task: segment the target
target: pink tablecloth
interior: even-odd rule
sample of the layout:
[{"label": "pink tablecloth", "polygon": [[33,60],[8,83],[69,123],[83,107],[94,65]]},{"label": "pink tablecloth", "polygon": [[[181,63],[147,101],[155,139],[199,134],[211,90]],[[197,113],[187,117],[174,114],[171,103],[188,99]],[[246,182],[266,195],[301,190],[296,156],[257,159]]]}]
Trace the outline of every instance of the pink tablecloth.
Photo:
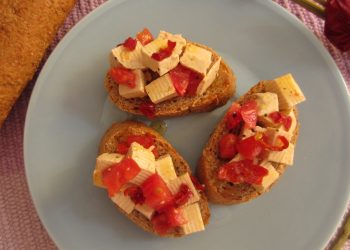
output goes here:
[{"label": "pink tablecloth", "polygon": [[[31,92],[35,82],[35,77],[31,84],[26,89],[16,104],[7,120],[4,124],[0,131],[0,238],[0,249],[56,249],[56,247],[43,227],[34,208],[28,189],[25,177],[23,157],[23,133],[25,116],[27,107]],[[348,88],[350,89],[350,53],[341,53],[330,44],[323,35],[323,21],[288,0],[275,0],[281,5],[298,17],[323,43],[333,57],[342,73],[347,83]],[[82,17],[104,2],[104,0],[79,0],[63,26],[62,26],[48,52],[49,55],[55,46],[72,26],[78,22]],[[345,249],[350,249],[350,242],[348,241]]]}]

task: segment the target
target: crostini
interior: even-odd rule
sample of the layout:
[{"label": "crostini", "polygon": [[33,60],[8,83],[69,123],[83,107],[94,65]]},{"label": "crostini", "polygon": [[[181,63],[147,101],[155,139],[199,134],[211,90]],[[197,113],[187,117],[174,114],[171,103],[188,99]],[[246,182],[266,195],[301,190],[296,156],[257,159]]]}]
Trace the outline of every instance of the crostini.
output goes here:
[{"label": "crostini", "polygon": [[291,74],[287,74],[273,80],[262,81],[253,87],[244,95],[234,102],[211,135],[203,151],[197,167],[197,174],[201,182],[205,184],[207,197],[210,202],[222,204],[235,204],[249,201],[268,191],[271,187],[281,176],[289,165],[293,164],[294,151],[299,131],[298,117],[296,105],[305,100],[305,96]]},{"label": "crostini", "polygon": [[210,48],[200,44],[188,41],[179,34],[172,34],[161,30],[155,40],[147,28],[136,35],[135,39],[130,37],[112,49],[109,56],[110,68],[106,75],[104,84],[112,102],[122,110],[137,115],[142,115],[151,118],[180,116],[192,112],[203,112],[210,111],[225,104],[235,93],[235,77],[232,71],[216,52]]},{"label": "crostini", "polygon": [[95,186],[107,189],[109,198],[115,203],[117,208],[134,223],[146,231],[160,236],[173,237],[180,237],[204,230],[210,216],[207,200],[203,191],[204,187],[191,175],[191,171],[187,163],[165,139],[155,131],[142,123],[133,121],[126,121],[121,123],[116,123],[106,132],[101,141],[95,168],[93,172],[93,182]]}]

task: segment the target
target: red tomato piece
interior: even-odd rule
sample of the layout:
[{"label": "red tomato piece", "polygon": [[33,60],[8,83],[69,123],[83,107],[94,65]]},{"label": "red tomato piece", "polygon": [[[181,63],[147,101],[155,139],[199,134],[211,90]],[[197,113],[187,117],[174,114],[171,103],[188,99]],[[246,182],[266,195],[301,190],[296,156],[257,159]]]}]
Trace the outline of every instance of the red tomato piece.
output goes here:
[{"label": "red tomato piece", "polygon": [[219,142],[219,154],[220,158],[225,159],[231,159],[236,155],[237,151],[236,146],[238,139],[239,138],[235,135],[230,133],[223,135]]},{"label": "red tomato piece", "polygon": [[254,135],[252,136],[251,136],[239,141],[236,146],[237,150],[245,159],[249,159],[251,160],[258,156],[263,150],[264,149],[262,145],[259,140],[256,139]]},{"label": "red tomato piece", "polygon": [[158,52],[153,53],[151,57],[155,60],[157,61],[161,61],[166,58],[170,56],[172,53],[176,45],[176,42],[175,42],[168,40],[167,47],[165,48],[160,49]]},{"label": "red tomato piece", "polygon": [[158,234],[163,235],[169,233],[170,230],[179,226],[183,225],[187,223],[187,221],[183,214],[183,210],[180,208],[170,207],[165,210],[161,212],[156,212],[151,219],[151,224],[152,222],[153,227]]},{"label": "red tomato piece", "polygon": [[291,117],[284,114],[280,112],[276,111],[269,114],[268,117],[271,118],[274,123],[278,124],[282,124],[286,131],[289,131],[290,128],[292,123],[292,119]]},{"label": "red tomato piece", "polygon": [[250,100],[243,104],[240,110],[241,115],[243,120],[245,123],[245,127],[248,128],[255,128],[257,121],[257,102],[254,100]]},{"label": "red tomato piece", "polygon": [[119,192],[120,188],[125,184],[135,177],[141,170],[140,168],[135,161],[130,158],[124,158],[121,162],[117,163],[106,169],[102,172],[102,181],[103,183],[107,188],[109,196],[112,197],[115,193]]},{"label": "red tomato piece", "polygon": [[178,64],[175,68],[169,71],[169,75],[175,89],[179,96],[184,96],[187,90],[189,83],[191,71],[187,68],[183,66],[180,64]]},{"label": "red tomato piece", "polygon": [[189,187],[185,184],[181,184],[181,185],[177,193],[175,194],[174,199],[174,203],[176,207],[179,207],[185,205],[192,196],[193,198],[193,194]]},{"label": "red tomato piece", "polygon": [[116,152],[121,154],[125,154],[127,153],[130,146],[130,145],[124,142],[121,142],[117,144]]},{"label": "red tomato piece", "polygon": [[195,176],[191,175],[190,177],[193,184],[197,190],[201,191],[205,191],[205,185],[200,183],[199,181]]},{"label": "red tomato piece", "polygon": [[125,85],[131,88],[134,88],[136,85],[136,77],[134,73],[130,70],[125,68],[119,67],[115,67],[110,69],[109,73],[113,81],[119,84]]},{"label": "red tomato piece", "polygon": [[126,141],[128,145],[130,145],[134,142],[136,142],[143,146],[143,147],[148,148],[155,144],[155,138],[151,135],[147,133],[148,134],[138,135],[132,135],[128,136]]},{"label": "red tomato piece", "polygon": [[130,37],[128,37],[124,42],[123,44],[124,48],[125,48],[130,51],[132,51],[136,48],[137,40]]},{"label": "red tomato piece", "polygon": [[263,136],[260,140],[261,145],[266,149],[272,151],[281,151],[289,147],[289,142],[286,137],[280,135],[276,137],[278,138],[276,145],[272,145],[268,143],[268,138],[267,136]]},{"label": "red tomato piece", "polygon": [[153,36],[150,31],[146,28],[145,27],[142,31],[137,33],[136,37],[139,42],[143,45],[145,45],[149,43],[154,40]]},{"label": "red tomato piece", "polygon": [[191,73],[189,78],[189,82],[187,90],[187,95],[191,97],[195,96],[197,91],[197,89],[199,85],[203,78],[200,74],[196,72],[191,70]]},{"label": "red tomato piece", "polygon": [[151,102],[143,102],[139,107],[140,112],[146,116],[146,117],[150,119],[154,119],[155,118],[156,108],[155,104]]},{"label": "red tomato piece", "polygon": [[256,184],[258,185],[262,183],[263,177],[268,174],[268,170],[258,165],[253,164],[253,160],[240,160],[242,161],[228,163],[220,167],[218,174],[219,179],[231,182],[238,184],[241,183]]},{"label": "red tomato piece", "polygon": [[145,199],[145,204],[157,210],[162,209],[160,208],[165,207],[172,203],[174,198],[171,192],[164,181],[163,180],[158,174],[153,174],[144,181],[141,186]]},{"label": "red tomato piece", "polygon": [[240,104],[236,103],[233,103],[229,109],[226,115],[226,128],[230,130],[237,128],[241,123],[243,121],[242,117],[240,113],[240,108],[241,108]]},{"label": "red tomato piece", "polygon": [[136,204],[140,204],[141,205],[145,202],[145,198],[143,194],[142,189],[138,186],[134,185],[129,187],[124,191],[124,195],[129,196],[132,201]]}]

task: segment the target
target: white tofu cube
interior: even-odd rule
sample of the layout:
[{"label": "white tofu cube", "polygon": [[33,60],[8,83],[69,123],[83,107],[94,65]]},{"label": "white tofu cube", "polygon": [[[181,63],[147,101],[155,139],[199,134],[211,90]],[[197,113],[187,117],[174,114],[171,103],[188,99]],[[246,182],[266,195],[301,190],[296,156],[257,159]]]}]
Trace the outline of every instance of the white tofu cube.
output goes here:
[{"label": "white tofu cube", "polygon": [[187,223],[182,226],[183,230],[186,235],[197,232],[205,230],[205,228],[202,217],[200,208],[198,203],[194,203],[183,208],[184,217],[188,220],[188,223]]},{"label": "white tofu cube", "polygon": [[263,192],[268,188],[270,187],[272,183],[273,183],[279,178],[279,174],[275,168],[274,168],[270,162],[265,161],[265,162],[262,163],[258,165],[268,170],[268,174],[265,176],[263,178],[261,185],[259,185],[253,184],[254,188],[256,188],[258,192]]},{"label": "white tofu cube", "polygon": [[161,178],[166,182],[168,182],[172,180],[177,178],[177,177],[172,160],[171,156],[168,154],[165,155],[160,157],[156,160],[156,171]]},{"label": "white tofu cube", "polygon": [[128,214],[130,214],[133,210],[135,207],[135,203],[131,200],[129,196],[124,195],[124,191],[128,186],[126,185],[125,187],[121,188],[121,190],[113,196],[111,198],[112,201],[117,205],[124,211]]},{"label": "white tofu cube", "polygon": [[175,97],[178,96],[178,95],[175,88],[174,87],[170,77],[169,74],[165,74],[145,86],[145,89],[152,102],[156,104]]},{"label": "white tofu cube", "polygon": [[129,151],[128,149],[127,157],[129,157],[133,159],[138,165],[141,169],[141,170],[137,176],[133,179],[130,182],[137,185],[141,185],[148,177],[155,173],[155,159],[154,155],[150,150],[145,148],[137,142],[133,142],[130,146]]},{"label": "white tofu cube", "polygon": [[255,100],[257,103],[258,107],[258,111],[257,115],[260,116],[264,116],[265,114],[267,115],[273,112],[279,111],[278,97],[276,93],[266,92],[264,93],[258,93],[251,95]]},{"label": "white tofu cube", "polygon": [[185,48],[185,50],[183,54],[180,59],[180,63],[184,66],[193,70],[203,75],[206,75],[208,69],[211,64],[211,60],[212,54],[210,51],[200,47],[193,44],[188,43]]},{"label": "white tofu cube", "polygon": [[155,72],[158,72],[160,76],[164,75],[165,74],[178,65],[179,61],[179,54],[176,54],[174,50],[171,55],[168,57],[160,61],[158,61],[152,58],[152,54],[159,52],[160,48],[161,49],[167,48],[168,44],[168,40],[166,39],[161,38],[157,38],[143,47],[142,52],[143,64]]},{"label": "white tofu cube", "polygon": [[145,91],[145,78],[142,70],[137,69],[139,70],[134,70],[132,71],[135,76],[136,80],[135,78],[136,86],[133,88],[128,87],[130,86],[119,84],[119,94],[123,97],[128,99],[131,98],[139,98],[143,97],[147,95]]},{"label": "white tofu cube", "polygon": [[216,78],[220,67],[221,58],[219,58],[210,68],[208,72],[202,80],[198,86],[196,94],[199,95],[200,95],[204,94],[207,89],[209,88]]},{"label": "white tofu cube", "polygon": [[188,201],[185,205],[187,205],[191,204],[200,200],[200,197],[196,189],[193,184],[191,179],[188,173],[174,179],[167,183],[167,185],[172,193],[173,194],[175,195],[179,190],[180,186],[183,184],[187,185],[193,194],[193,195]]},{"label": "white tofu cube", "polygon": [[137,41],[137,44],[134,50],[130,51],[127,49],[122,45],[119,46],[115,48],[113,48],[111,52],[113,57],[115,57],[118,62],[126,68],[131,69],[144,69],[145,65],[143,64],[142,47],[141,43]]},{"label": "white tofu cube", "polygon": [[305,101],[305,97],[300,88],[296,82],[291,74],[287,74],[273,80],[268,84],[266,84],[266,89],[267,91],[277,93],[279,102],[279,106],[280,110],[283,110],[290,109],[297,104],[303,101]]},{"label": "white tofu cube", "polygon": [[93,174],[93,181],[94,185],[102,188],[106,188],[105,187],[102,181],[102,172],[109,167],[120,162],[123,158],[124,156],[120,154],[114,153],[104,153],[100,155],[99,155],[96,160],[96,165]]}]

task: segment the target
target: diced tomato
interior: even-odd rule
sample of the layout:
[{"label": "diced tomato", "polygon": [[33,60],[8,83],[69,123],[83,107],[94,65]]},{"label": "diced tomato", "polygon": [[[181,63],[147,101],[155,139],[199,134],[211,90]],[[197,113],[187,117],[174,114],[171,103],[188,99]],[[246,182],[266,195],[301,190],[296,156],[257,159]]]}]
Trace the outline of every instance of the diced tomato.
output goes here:
[{"label": "diced tomato", "polygon": [[134,88],[136,85],[136,77],[134,73],[130,70],[122,67],[115,67],[110,69],[109,74],[115,83],[125,85],[131,88]]},{"label": "diced tomato", "polygon": [[193,97],[194,96],[195,96],[199,85],[203,78],[200,74],[196,72],[191,70],[190,79],[189,77],[189,82],[187,90],[187,96]]},{"label": "diced tomato", "polygon": [[257,121],[257,103],[255,100],[251,100],[246,102],[241,106],[240,112],[246,128],[255,128]]},{"label": "diced tomato", "polygon": [[219,154],[220,158],[225,159],[232,159],[236,154],[237,153],[236,144],[238,140],[238,138],[236,135],[229,133],[222,136],[222,137],[219,142]]},{"label": "diced tomato", "polygon": [[190,177],[193,184],[197,190],[201,191],[205,191],[205,185],[200,183],[199,181],[195,176],[191,175]]},{"label": "diced tomato", "polygon": [[157,61],[161,61],[166,58],[170,56],[171,55],[173,51],[176,46],[176,42],[175,42],[168,40],[167,47],[165,48],[160,49],[158,52],[153,53],[151,57],[155,60]]},{"label": "diced tomato", "polygon": [[145,204],[146,204],[152,208],[158,210],[172,203],[174,197],[164,181],[163,180],[158,174],[153,174],[144,181],[141,186],[145,199]]},{"label": "diced tomato", "polygon": [[291,117],[284,114],[280,112],[276,111],[269,114],[268,117],[271,118],[274,123],[278,124],[282,124],[286,131],[289,131],[290,128],[292,123],[292,119]]},{"label": "diced tomato", "polygon": [[[148,149],[149,148],[155,144],[155,137],[152,135],[148,133],[141,135],[130,135],[123,140],[117,143],[116,152],[121,154],[125,154],[127,153],[130,146],[133,142],[137,142],[138,143],[144,147]],[[158,152],[156,148],[155,147],[152,151],[156,158],[158,157]]]},{"label": "diced tomato", "polygon": [[121,154],[125,154],[127,153],[130,146],[130,145],[125,142],[121,142],[117,144],[117,147],[116,152]]},{"label": "diced tomato", "polygon": [[251,160],[258,156],[263,150],[264,149],[262,145],[259,140],[256,139],[254,135],[247,138],[243,139],[238,142],[236,146],[237,150],[245,159],[249,159]]},{"label": "diced tomato", "polygon": [[183,214],[183,210],[180,208],[170,207],[165,210],[160,212],[155,212],[155,213],[151,219],[151,222],[155,231],[159,234],[162,235],[169,233],[170,230],[179,226],[183,225],[187,223],[187,221]]},{"label": "diced tomato", "polygon": [[219,179],[235,183],[235,184],[242,183],[257,184],[257,185],[261,184],[264,176],[268,174],[268,170],[258,165],[253,164],[253,160],[243,160],[236,162],[231,162],[221,166],[218,172],[218,177]]},{"label": "diced tomato", "polygon": [[140,112],[146,116],[146,117],[150,119],[154,119],[155,118],[156,108],[155,104],[151,102],[142,102],[140,106],[139,107]]},{"label": "diced tomato", "polygon": [[175,89],[179,96],[184,96],[186,92],[188,85],[189,85],[190,71],[189,69],[185,67],[180,64],[178,64],[175,68],[169,71],[169,75]]},{"label": "diced tomato", "polygon": [[289,142],[286,137],[285,137],[281,135],[277,136],[277,143],[274,145],[269,144],[267,136],[264,135],[260,141],[260,142],[264,148],[265,149],[272,151],[281,151],[289,147]]},{"label": "diced tomato", "polygon": [[136,48],[137,42],[137,40],[132,38],[133,37],[128,37],[124,42],[123,44],[124,48],[125,48],[130,51],[132,51]]},{"label": "diced tomato", "polygon": [[109,196],[111,197],[120,190],[121,187],[135,177],[141,170],[140,168],[135,161],[130,158],[125,157],[121,162],[117,163],[106,169],[102,172],[102,180],[103,184],[107,187]]},{"label": "diced tomato", "polygon": [[142,189],[138,186],[134,185],[129,187],[124,191],[124,195],[129,196],[132,201],[136,204],[140,204],[141,205],[145,202],[145,198],[143,194]]},{"label": "diced tomato", "polygon": [[179,207],[185,205],[189,200],[194,195],[190,189],[186,184],[181,184],[181,185],[177,193],[175,194],[174,199],[174,203],[176,207]]},{"label": "diced tomato", "polygon": [[153,148],[152,152],[154,155],[156,160],[159,156],[159,153],[156,147],[154,147],[154,150]]},{"label": "diced tomato", "polygon": [[145,27],[142,31],[137,33],[136,37],[139,42],[143,45],[145,45],[149,43],[154,40],[153,36],[150,31],[146,28]]},{"label": "diced tomato", "polygon": [[240,113],[240,108],[241,108],[240,104],[236,103],[233,103],[229,109],[226,115],[226,128],[230,130],[237,128],[241,123],[243,121],[242,117]]}]

